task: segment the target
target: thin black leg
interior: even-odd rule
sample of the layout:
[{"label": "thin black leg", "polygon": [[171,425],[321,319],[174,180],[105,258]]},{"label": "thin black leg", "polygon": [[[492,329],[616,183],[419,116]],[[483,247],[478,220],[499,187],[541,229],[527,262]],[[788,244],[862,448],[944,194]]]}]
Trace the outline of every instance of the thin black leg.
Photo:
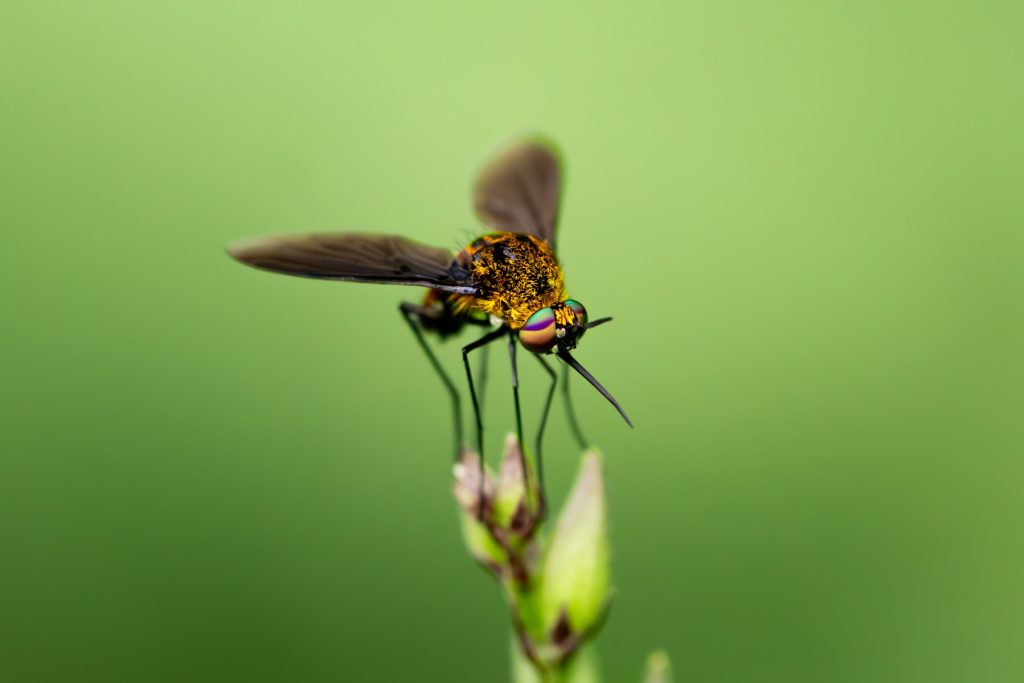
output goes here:
[{"label": "thin black leg", "polygon": [[483,428],[479,404],[475,387],[468,355],[471,351],[486,345],[506,334],[506,327],[500,327],[488,333],[479,339],[462,348],[462,355],[475,416],[477,441],[477,449],[479,457],[480,474],[478,515],[482,520],[484,513],[484,485],[485,477],[483,439]]},{"label": "thin black leg", "polygon": [[551,381],[545,401],[538,428],[535,445],[537,476],[542,512],[545,504],[543,477],[543,458],[542,454],[543,438],[550,409],[556,389],[557,381],[557,375],[544,358],[540,354],[535,354]]},{"label": "thin black leg", "polygon": [[562,368],[562,389],[566,412],[571,431],[581,450],[585,450],[588,446],[588,442],[582,433],[573,408],[569,388],[569,367],[563,363]]},{"label": "thin black leg", "polygon": [[485,346],[481,349],[480,356],[480,360],[478,366],[478,379],[477,383],[479,388],[478,397],[478,401],[482,415],[484,412],[484,406],[486,386],[488,377],[489,359],[490,346]]},{"label": "thin black leg", "polygon": [[514,331],[509,330],[509,351],[516,423],[516,431],[519,444],[520,460],[520,465],[523,473],[525,494],[528,508],[530,507],[532,495],[530,470],[526,455],[526,448],[523,439],[523,435],[517,365],[517,339]]},{"label": "thin black leg", "polygon": [[419,345],[427,356],[430,363],[441,380],[451,400],[454,426],[455,444],[454,450],[455,460],[459,461],[463,440],[463,426],[460,396],[453,383],[439,362],[433,351],[427,343],[423,335],[419,320],[421,308],[415,304],[408,302],[403,302],[400,306],[400,311],[410,327]]}]

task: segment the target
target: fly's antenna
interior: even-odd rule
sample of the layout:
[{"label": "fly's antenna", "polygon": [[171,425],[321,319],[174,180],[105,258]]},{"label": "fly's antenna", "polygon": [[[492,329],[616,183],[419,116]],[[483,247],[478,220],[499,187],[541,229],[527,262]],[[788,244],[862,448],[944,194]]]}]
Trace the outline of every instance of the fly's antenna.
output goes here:
[{"label": "fly's antenna", "polygon": [[611,317],[605,317],[593,321],[588,323],[584,328],[588,330],[603,324],[609,322],[614,319]]},{"label": "fly's antenna", "polygon": [[581,375],[612,404],[632,429],[634,426],[630,419],[623,409],[612,395],[581,365],[570,355],[568,351],[560,350],[556,354],[571,367]]}]

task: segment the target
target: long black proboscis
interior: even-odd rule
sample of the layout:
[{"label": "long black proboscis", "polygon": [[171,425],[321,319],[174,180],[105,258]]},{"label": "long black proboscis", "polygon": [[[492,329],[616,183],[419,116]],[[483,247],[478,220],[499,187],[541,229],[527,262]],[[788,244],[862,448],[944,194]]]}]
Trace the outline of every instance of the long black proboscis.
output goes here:
[{"label": "long black proboscis", "polygon": [[613,405],[631,428],[635,427],[623,409],[612,395],[581,365],[566,351],[558,351],[557,355],[571,367],[581,375]]}]

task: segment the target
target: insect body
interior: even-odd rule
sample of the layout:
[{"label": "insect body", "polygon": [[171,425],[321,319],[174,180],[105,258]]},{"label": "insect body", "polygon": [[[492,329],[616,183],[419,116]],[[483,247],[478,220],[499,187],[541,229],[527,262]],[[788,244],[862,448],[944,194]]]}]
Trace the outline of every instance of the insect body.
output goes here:
[{"label": "insect body", "polygon": [[455,263],[468,271],[476,290],[473,294],[459,297],[457,306],[479,311],[501,318],[513,331],[522,328],[529,316],[542,308],[549,307],[564,299],[563,275],[550,245],[539,238],[529,234],[503,232],[483,235],[456,255]]},{"label": "insect body", "polygon": [[[555,238],[561,183],[558,155],[550,144],[527,142],[509,148],[484,168],[473,191],[476,212],[493,231],[483,235],[455,254],[398,236],[349,233],[290,235],[241,241],[229,247],[229,253],[239,261],[263,270],[314,278],[429,287],[421,303],[404,302],[399,308],[452,399],[457,453],[462,449],[461,397],[423,336],[426,331],[447,338],[469,325],[493,328],[461,350],[476,419],[478,453],[483,454],[481,414],[468,354],[502,337],[507,338],[513,377],[517,430],[522,444],[516,361],[517,341],[536,356],[552,380],[542,414],[536,441],[538,477],[542,437],[557,377],[543,357],[553,354],[581,375],[612,403],[629,425],[633,425],[612,395],[570,355],[585,331],[611,319],[606,318],[590,322],[583,304],[567,297],[563,274],[555,254]],[[583,442],[570,407],[570,417],[577,439]],[[567,375],[563,374],[563,385],[567,387]]]}]

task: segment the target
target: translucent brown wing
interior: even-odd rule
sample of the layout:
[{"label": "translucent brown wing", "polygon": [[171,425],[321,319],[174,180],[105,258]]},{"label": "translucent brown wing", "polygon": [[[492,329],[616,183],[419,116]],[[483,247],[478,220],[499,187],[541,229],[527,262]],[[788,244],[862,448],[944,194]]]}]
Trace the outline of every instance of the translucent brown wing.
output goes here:
[{"label": "translucent brown wing", "polygon": [[554,247],[555,232],[558,218],[561,184],[560,156],[553,144],[531,139],[514,145],[498,155],[483,168],[474,187],[474,207],[480,219],[493,228],[503,231],[533,234],[545,240]]},{"label": "translucent brown wing", "polygon": [[229,246],[228,253],[242,263],[267,271],[312,278],[423,286],[467,294],[476,293],[467,272],[454,264],[452,254],[445,249],[424,245],[399,236],[350,233],[327,233],[277,236],[239,241]]}]

